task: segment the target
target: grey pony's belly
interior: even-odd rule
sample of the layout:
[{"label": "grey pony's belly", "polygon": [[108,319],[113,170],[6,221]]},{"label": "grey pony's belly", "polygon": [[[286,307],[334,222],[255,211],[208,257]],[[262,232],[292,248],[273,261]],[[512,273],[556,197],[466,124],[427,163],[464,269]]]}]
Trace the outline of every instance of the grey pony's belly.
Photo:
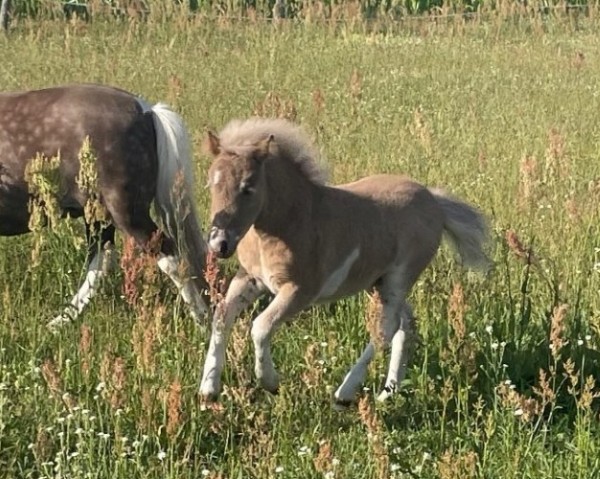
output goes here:
[{"label": "grey pony's belly", "polygon": [[29,231],[28,225],[29,219],[28,205],[29,197],[27,190],[21,185],[16,185],[12,183],[7,175],[2,175],[3,167],[0,162],[0,236],[7,236],[23,234]]}]

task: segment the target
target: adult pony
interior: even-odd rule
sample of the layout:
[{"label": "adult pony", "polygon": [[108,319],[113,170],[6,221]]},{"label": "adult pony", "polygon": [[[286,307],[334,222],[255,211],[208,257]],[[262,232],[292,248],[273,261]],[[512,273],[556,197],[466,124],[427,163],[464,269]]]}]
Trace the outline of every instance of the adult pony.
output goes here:
[{"label": "adult pony", "polygon": [[[437,190],[431,190],[405,177],[390,175],[371,176],[350,184],[334,187],[325,185],[316,161],[318,156],[311,142],[298,127],[284,120],[250,119],[232,121],[217,135],[209,133],[204,146],[214,156],[209,172],[212,223],[209,235],[209,248],[222,258],[229,257],[237,250],[240,267],[213,319],[212,332],[199,392],[208,399],[214,399],[219,393],[227,340],[234,320],[246,306],[268,290],[276,297],[254,321],[251,332],[255,351],[255,372],[262,387],[274,393],[278,388],[279,381],[270,353],[271,336],[280,325],[311,304],[328,302],[366,290],[375,290],[380,301],[382,342],[391,346],[391,357],[385,386],[378,398],[383,400],[393,392],[404,377],[407,361],[405,343],[414,318],[405,296],[436,253],[444,231],[455,245],[465,264],[475,266],[488,262],[482,247],[486,236],[485,220],[476,209]],[[342,405],[353,401],[376,349],[373,338],[335,393],[335,400]]]},{"label": "adult pony", "polygon": [[[85,141],[89,141],[94,156],[99,201],[108,214],[108,222],[86,224],[88,250],[86,278],[64,312],[49,323],[54,327],[77,317],[95,293],[97,280],[106,272],[103,266],[106,247],[114,243],[115,227],[134,238],[140,247],[149,248],[151,238],[158,237],[158,265],[175,283],[194,316],[201,317],[207,310],[202,291],[205,286],[203,275],[206,245],[203,239],[193,200],[193,173],[186,127],[178,115],[163,104],[150,105],[132,94],[112,87],[89,84],[79,84],[32,91],[0,93],[0,237],[28,233],[30,215],[29,206],[31,195],[25,175],[27,165],[35,157],[59,157],[60,193],[58,203],[63,216],[82,217],[89,194],[81,189],[77,178],[80,171],[79,153]],[[159,229],[150,216],[150,207],[154,199],[166,234],[155,236]],[[180,254],[186,262],[186,269],[180,266]]]}]

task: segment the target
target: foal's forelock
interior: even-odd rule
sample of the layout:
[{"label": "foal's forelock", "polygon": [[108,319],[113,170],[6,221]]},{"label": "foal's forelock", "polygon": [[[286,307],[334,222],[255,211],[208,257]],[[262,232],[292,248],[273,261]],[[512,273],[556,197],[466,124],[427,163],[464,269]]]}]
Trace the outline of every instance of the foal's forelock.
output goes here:
[{"label": "foal's forelock", "polygon": [[323,184],[327,179],[327,174],[323,167],[324,161],[312,140],[300,126],[284,119],[250,118],[243,120],[232,120],[222,129],[217,138],[222,152],[227,151],[240,154],[245,154],[260,142],[272,136],[275,149],[275,161],[289,162],[298,166],[301,174],[311,182]]}]

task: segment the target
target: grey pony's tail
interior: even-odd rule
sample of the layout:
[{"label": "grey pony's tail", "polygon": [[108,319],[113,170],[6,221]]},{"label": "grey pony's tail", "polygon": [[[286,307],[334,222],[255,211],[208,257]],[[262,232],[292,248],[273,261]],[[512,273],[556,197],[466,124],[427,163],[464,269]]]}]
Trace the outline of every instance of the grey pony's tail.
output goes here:
[{"label": "grey pony's tail", "polygon": [[208,290],[204,274],[206,263],[207,246],[204,240],[194,200],[194,187],[195,183],[188,132],[181,117],[164,104],[158,103],[150,108],[154,124],[156,135],[158,158],[158,174],[156,192],[156,200],[160,217],[167,234],[176,241],[181,255],[187,264],[188,272],[201,292]]},{"label": "grey pony's tail", "polygon": [[488,227],[483,214],[474,207],[451,196],[442,190],[431,187],[430,191],[441,206],[445,216],[444,228],[451,242],[456,248],[465,266],[475,269],[488,270],[492,263],[483,249],[488,239]]}]

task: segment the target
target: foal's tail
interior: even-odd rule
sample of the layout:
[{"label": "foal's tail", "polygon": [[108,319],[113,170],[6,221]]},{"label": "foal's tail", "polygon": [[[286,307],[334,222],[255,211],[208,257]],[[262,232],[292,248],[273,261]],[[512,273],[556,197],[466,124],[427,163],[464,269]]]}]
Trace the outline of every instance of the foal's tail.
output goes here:
[{"label": "foal's tail", "polygon": [[465,266],[477,269],[487,269],[491,263],[483,249],[488,237],[488,233],[486,221],[484,217],[476,208],[450,196],[445,192],[439,189],[432,189],[430,191],[441,206],[445,216],[444,228],[451,241],[456,248]]},{"label": "foal's tail", "polygon": [[206,264],[206,248],[194,201],[194,175],[187,130],[180,116],[164,104],[158,103],[151,108],[156,134],[158,158],[158,173],[156,193],[156,200],[163,227],[169,236],[175,240],[180,252],[190,269],[189,273],[196,283],[202,289],[206,289],[206,282],[204,278],[204,271]]}]

